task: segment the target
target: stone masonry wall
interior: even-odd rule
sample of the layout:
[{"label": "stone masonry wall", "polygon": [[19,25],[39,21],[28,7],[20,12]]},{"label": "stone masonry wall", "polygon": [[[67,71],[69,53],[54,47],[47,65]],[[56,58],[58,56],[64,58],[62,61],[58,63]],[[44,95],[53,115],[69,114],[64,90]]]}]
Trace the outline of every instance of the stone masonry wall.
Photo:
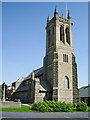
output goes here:
[{"label": "stone masonry wall", "polygon": [[58,101],[58,53],[54,52],[53,66],[53,100]]},{"label": "stone masonry wall", "polygon": [[79,100],[79,93],[78,86],[78,82],[77,69],[77,64],[76,63],[74,54],[72,54],[72,72],[73,86],[73,102],[78,102]]},{"label": "stone masonry wall", "polygon": [[[72,73],[72,56],[71,51],[67,51],[62,49],[59,49],[58,56],[59,56],[58,59],[58,92],[59,90],[58,95],[58,101],[62,101],[63,103],[63,101],[68,102],[73,102],[73,88]],[[69,80],[69,88],[65,88],[65,76],[67,76]],[[63,54],[69,55],[68,56],[68,62],[64,62],[63,59]]]},{"label": "stone masonry wall", "polygon": [[39,78],[35,78],[35,89],[34,102],[40,101],[44,101],[45,93],[40,93],[40,87],[41,89],[40,84],[40,79]]}]

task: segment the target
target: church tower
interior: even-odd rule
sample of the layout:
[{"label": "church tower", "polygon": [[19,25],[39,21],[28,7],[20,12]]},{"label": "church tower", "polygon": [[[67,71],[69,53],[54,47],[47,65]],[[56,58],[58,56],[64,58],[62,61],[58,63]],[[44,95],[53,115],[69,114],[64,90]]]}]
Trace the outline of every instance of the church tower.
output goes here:
[{"label": "church tower", "polygon": [[69,11],[66,19],[62,16],[59,15],[57,10],[55,7],[54,16],[51,20],[49,16],[48,16],[47,20],[46,33],[46,55],[44,58],[44,80],[48,81],[50,84],[52,88],[53,93],[52,94],[52,100],[59,101],[64,102],[62,101],[69,102],[75,102],[79,101],[78,83],[77,69],[77,65],[75,60],[73,44],[72,30],[72,26],[73,24],[71,20],[71,17]]}]

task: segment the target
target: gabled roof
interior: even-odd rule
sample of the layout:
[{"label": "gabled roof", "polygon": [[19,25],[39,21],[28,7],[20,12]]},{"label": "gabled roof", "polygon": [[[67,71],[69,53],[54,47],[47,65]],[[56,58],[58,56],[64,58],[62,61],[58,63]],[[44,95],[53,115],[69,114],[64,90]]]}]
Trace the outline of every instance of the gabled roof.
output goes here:
[{"label": "gabled roof", "polygon": [[[47,92],[45,91],[50,92],[52,91],[52,89],[48,81],[42,80],[40,82],[40,91]],[[29,83],[28,85],[22,86],[21,86],[14,92],[21,92],[28,91],[30,87]]]},{"label": "gabled roof", "polygon": [[26,86],[21,86],[14,92],[19,92],[28,91],[30,86],[31,85],[24,85]]},{"label": "gabled roof", "polygon": [[25,78],[26,77],[21,77],[15,82],[22,82]]},{"label": "gabled roof", "polygon": [[40,91],[47,91],[51,92],[52,90],[52,89],[49,82],[45,80],[41,80],[40,83],[41,87]]},{"label": "gabled roof", "polygon": [[40,68],[34,71],[35,77],[41,76],[43,73],[43,67]]},{"label": "gabled roof", "polygon": [[[45,80],[40,80],[40,91],[44,91],[43,92],[47,91],[51,92],[52,90],[52,89],[49,82]],[[29,83],[28,85],[22,86],[21,86],[14,92],[21,92],[28,91],[30,86]],[[35,78],[39,77],[39,76],[43,75],[43,67],[40,68],[36,70],[34,70]],[[31,77],[31,73],[22,81],[24,82],[30,79]]]},{"label": "gabled roof", "polygon": [[[35,77],[38,77],[42,75],[43,73],[43,67],[40,68],[35,70],[34,69],[34,73]],[[31,73],[24,79],[25,80],[32,78],[31,77]]]},{"label": "gabled roof", "polygon": [[80,97],[90,97],[90,85],[86,86],[84,86],[79,89]]}]

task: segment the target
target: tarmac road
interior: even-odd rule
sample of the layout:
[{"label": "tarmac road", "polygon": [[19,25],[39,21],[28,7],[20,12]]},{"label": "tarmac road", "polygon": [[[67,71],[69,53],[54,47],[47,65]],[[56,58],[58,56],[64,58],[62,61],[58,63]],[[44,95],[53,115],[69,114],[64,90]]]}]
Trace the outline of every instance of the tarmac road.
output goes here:
[{"label": "tarmac road", "polygon": [[[88,113],[87,112],[75,113],[38,113],[24,112],[4,112],[3,110],[2,114],[2,118],[88,118]],[[1,110],[0,113],[1,115]]]}]

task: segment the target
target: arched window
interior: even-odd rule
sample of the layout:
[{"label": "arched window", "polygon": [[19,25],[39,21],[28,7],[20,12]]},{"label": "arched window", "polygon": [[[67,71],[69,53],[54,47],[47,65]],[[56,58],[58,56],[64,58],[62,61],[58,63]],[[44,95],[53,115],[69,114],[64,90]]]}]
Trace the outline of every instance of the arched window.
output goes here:
[{"label": "arched window", "polygon": [[69,27],[66,27],[66,41],[70,46],[70,31]]},{"label": "arched window", "polygon": [[51,43],[51,42],[50,39],[51,41],[50,34],[50,30],[48,30],[48,47],[50,47]]},{"label": "arched window", "polygon": [[52,28],[52,46],[54,43],[54,25]]},{"label": "arched window", "polygon": [[69,78],[66,76],[65,75],[64,82],[64,87],[65,89],[69,89]]},{"label": "arched window", "polygon": [[64,43],[65,43],[64,38],[64,27],[65,26],[61,25],[60,30],[60,40]]}]

